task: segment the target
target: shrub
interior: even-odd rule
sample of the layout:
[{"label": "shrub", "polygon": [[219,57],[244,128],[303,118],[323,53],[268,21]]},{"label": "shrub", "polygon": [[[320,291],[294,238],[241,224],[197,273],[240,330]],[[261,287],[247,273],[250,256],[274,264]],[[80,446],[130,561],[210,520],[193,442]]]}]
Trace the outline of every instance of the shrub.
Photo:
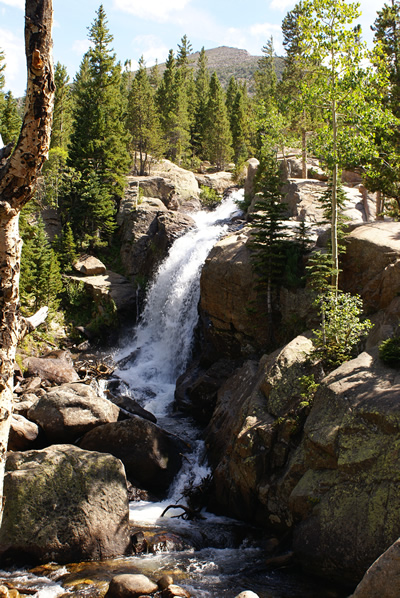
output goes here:
[{"label": "shrub", "polygon": [[400,336],[396,336],[391,338],[387,339],[380,344],[379,349],[379,356],[385,365],[395,368],[400,368]]}]

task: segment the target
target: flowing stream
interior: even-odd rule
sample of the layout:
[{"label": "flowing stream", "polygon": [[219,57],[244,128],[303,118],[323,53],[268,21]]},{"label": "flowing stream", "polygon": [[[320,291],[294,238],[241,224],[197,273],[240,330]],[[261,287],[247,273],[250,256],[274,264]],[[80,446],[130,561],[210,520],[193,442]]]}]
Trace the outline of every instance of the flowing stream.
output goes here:
[{"label": "flowing stream", "polygon": [[266,568],[261,533],[242,523],[205,513],[205,520],[194,523],[175,518],[178,513],[170,509],[166,517],[160,517],[167,504],[182,502],[182,491],[188,483],[198,484],[210,472],[204,460],[203,447],[199,431],[188,419],[176,414],[172,410],[176,379],[185,369],[192,355],[194,331],[197,324],[201,269],[209,252],[215,243],[227,230],[229,221],[239,211],[235,202],[243,196],[236,191],[213,212],[199,212],[193,215],[196,224],[194,228],[176,240],[149,289],[141,319],[135,331],[125,339],[124,346],[116,352],[115,359],[120,365],[115,373],[125,387],[124,391],[157,417],[160,426],[178,435],[191,444],[193,450],[184,461],[184,465],[172,487],[168,499],[162,502],[131,502],[130,515],[132,525],[139,530],[176,534],[187,543],[188,549],[178,552],[160,552],[156,554],[141,555],[99,563],[82,563],[69,567],[50,566],[37,568],[32,572],[2,572],[1,576],[10,578],[39,589],[39,598],[51,598],[57,596],[98,596],[113,575],[124,572],[143,573],[155,580],[165,573],[172,574],[176,583],[187,589],[196,598],[233,598],[244,590],[253,590],[261,598],[323,598],[344,596],[331,587],[322,586],[316,581],[303,578],[291,570],[274,572]]}]

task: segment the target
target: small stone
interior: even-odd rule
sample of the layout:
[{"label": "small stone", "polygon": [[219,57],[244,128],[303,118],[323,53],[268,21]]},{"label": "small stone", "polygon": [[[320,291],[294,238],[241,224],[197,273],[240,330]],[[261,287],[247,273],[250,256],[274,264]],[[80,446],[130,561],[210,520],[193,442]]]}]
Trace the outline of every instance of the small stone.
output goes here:
[{"label": "small stone", "polygon": [[138,598],[142,595],[148,595],[158,591],[158,586],[143,574],[121,574],[112,578],[108,590],[106,594],[106,598]]},{"label": "small stone", "polygon": [[157,584],[160,590],[164,590],[165,589],[169,586],[173,584],[173,577],[170,575],[163,575],[157,582]]},{"label": "small stone", "polygon": [[259,596],[255,593],[251,591],[244,591],[235,597],[238,598],[259,598]]}]

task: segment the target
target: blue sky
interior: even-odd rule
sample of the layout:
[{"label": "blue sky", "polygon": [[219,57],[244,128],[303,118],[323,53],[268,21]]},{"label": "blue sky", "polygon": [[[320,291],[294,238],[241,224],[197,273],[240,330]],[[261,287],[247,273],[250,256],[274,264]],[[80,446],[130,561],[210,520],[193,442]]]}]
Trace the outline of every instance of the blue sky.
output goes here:
[{"label": "blue sky", "polygon": [[[114,38],[113,46],[118,59],[123,63],[130,58],[133,69],[143,53],[147,66],[151,66],[155,61],[164,62],[170,48],[175,50],[183,35],[187,34],[195,52],[203,46],[207,49],[225,45],[246,49],[252,54],[260,54],[262,46],[272,34],[274,40],[275,50],[278,55],[283,55],[281,40],[281,22],[287,12],[295,6],[297,0],[254,0],[249,3],[227,0],[104,0],[103,5],[107,15],[109,28]],[[66,65],[71,81],[75,76],[84,53],[88,49],[87,29],[93,21],[101,0],[53,0],[54,18],[53,38],[54,42],[54,60]],[[6,90],[11,89],[14,95],[21,96],[24,92],[26,81],[23,28],[24,24],[24,0],[0,0],[0,47],[6,55]],[[385,0],[360,0],[362,15],[360,19],[365,39],[371,44],[372,34],[370,27],[376,17],[376,11],[383,6]]]}]

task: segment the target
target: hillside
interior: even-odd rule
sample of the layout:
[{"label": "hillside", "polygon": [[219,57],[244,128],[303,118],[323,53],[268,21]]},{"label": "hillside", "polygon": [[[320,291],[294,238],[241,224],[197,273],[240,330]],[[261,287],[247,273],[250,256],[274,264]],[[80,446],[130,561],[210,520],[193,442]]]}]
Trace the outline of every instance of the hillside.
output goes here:
[{"label": "hillside", "polygon": [[[230,77],[233,76],[240,81],[247,81],[250,93],[252,90],[254,73],[257,68],[257,64],[261,56],[255,56],[250,54],[247,50],[224,46],[211,49],[205,51],[208,62],[208,67],[211,73],[215,71],[223,87],[227,87]],[[283,68],[283,58],[276,57],[275,62],[278,79],[280,78]],[[190,55],[190,64],[195,69],[199,56],[199,51]],[[165,67],[165,63],[159,65],[160,69],[161,74]]]}]

